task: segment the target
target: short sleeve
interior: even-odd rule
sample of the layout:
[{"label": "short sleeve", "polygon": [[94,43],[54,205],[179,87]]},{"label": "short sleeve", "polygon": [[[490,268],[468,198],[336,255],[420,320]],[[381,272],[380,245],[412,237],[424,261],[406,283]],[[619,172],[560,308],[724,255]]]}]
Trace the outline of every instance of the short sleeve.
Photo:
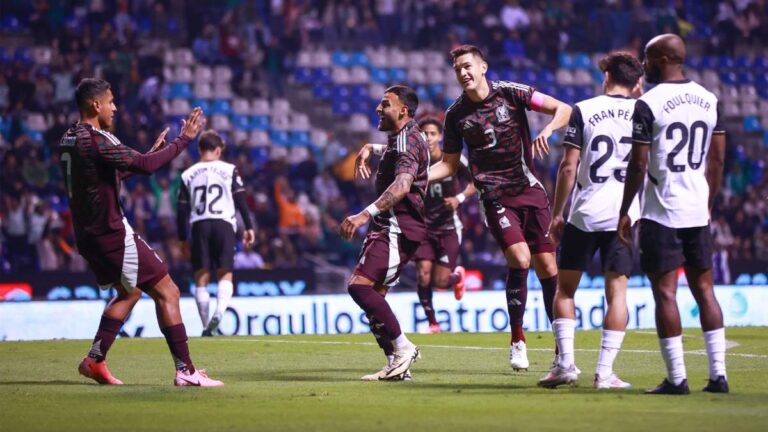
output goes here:
[{"label": "short sleeve", "polygon": [[633,123],[633,132],[632,139],[633,143],[645,145],[651,145],[653,138],[653,130],[654,116],[649,106],[643,100],[639,100],[635,103],[635,107],[632,119]]},{"label": "short sleeve", "polygon": [[726,132],[724,125],[722,111],[722,102],[718,100],[717,105],[717,117],[715,127],[713,131],[713,135],[721,134],[725,134]]},{"label": "short sleeve", "polygon": [[462,152],[463,138],[461,134],[458,120],[454,110],[449,108],[446,114],[444,122],[444,146],[443,151],[446,153],[458,153]]},{"label": "short sleeve", "polygon": [[536,90],[535,88],[527,85],[509,81],[501,81],[497,83],[500,87],[507,100],[511,102],[514,106],[530,110],[532,110],[531,101]]},{"label": "short sleeve", "polygon": [[420,137],[420,134],[409,134],[401,139],[407,139],[407,142],[403,150],[398,150],[396,154],[395,167],[395,176],[405,173],[405,174],[409,174],[416,178],[419,170],[420,152],[420,148],[426,145]]},{"label": "short sleeve", "polygon": [[583,138],[584,124],[582,114],[579,105],[574,105],[565,134],[563,141],[563,145],[568,145],[582,150],[583,144]]}]

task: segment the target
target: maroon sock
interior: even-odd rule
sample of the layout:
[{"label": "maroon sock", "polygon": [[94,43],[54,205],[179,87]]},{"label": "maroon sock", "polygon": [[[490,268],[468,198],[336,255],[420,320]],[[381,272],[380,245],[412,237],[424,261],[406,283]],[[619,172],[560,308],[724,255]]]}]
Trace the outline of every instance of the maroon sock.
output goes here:
[{"label": "maroon sock", "polygon": [[525,341],[523,330],[523,321],[527,299],[527,283],[528,269],[518,269],[510,268],[509,271],[506,286],[506,295],[511,331],[511,344],[520,341]]},{"label": "maroon sock", "polygon": [[435,314],[432,301],[433,295],[432,289],[430,285],[425,286],[417,285],[417,292],[419,299],[429,323],[434,325],[436,322]]},{"label": "maroon sock", "polygon": [[380,322],[370,315],[365,315],[369,321],[369,325],[372,333],[375,337],[377,343],[387,356],[394,354],[394,348],[392,342],[389,338],[384,329],[384,325]]},{"label": "maroon sock", "polygon": [[348,292],[356,303],[365,311],[367,315],[373,316],[376,320],[384,325],[384,333],[393,341],[402,334],[398,321],[387,301],[379,293],[374,290],[372,286],[356,284],[353,284],[348,287]]},{"label": "maroon sock", "polygon": [[558,275],[556,275],[549,278],[539,279],[542,286],[542,290],[543,300],[545,307],[545,311],[551,324],[554,318],[553,313],[553,305],[556,288],[557,287]]},{"label": "maroon sock", "polygon": [[104,361],[108,351],[116,338],[116,337],[123,325],[122,321],[102,315],[101,320],[90,351],[88,357],[95,359],[98,362]]},{"label": "maroon sock", "polygon": [[161,329],[161,331],[165,337],[173,358],[177,370],[187,370],[190,374],[196,372],[190,357],[188,346],[188,339],[184,324],[182,323]]}]

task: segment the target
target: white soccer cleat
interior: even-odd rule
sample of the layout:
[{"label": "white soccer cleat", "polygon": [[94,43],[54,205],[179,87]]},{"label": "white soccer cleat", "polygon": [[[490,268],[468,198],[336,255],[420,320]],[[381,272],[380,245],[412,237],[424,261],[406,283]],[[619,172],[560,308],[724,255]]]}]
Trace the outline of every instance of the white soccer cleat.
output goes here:
[{"label": "white soccer cleat", "polygon": [[541,387],[550,388],[555,388],[560,385],[567,384],[572,384],[576,382],[578,378],[578,374],[575,365],[572,365],[568,368],[564,368],[556,364],[543,378],[538,381],[537,385]]},{"label": "white soccer cleat", "polygon": [[219,387],[225,384],[221,381],[215,380],[208,377],[206,372],[204,369],[200,369],[191,374],[186,371],[177,370],[174,382],[175,386],[184,386],[207,387]]},{"label": "white soccer cleat", "polygon": [[389,365],[386,365],[380,370],[374,373],[362,376],[361,379],[363,381],[378,381],[382,379],[386,374],[387,368],[388,370]]},{"label": "white soccer cleat", "polygon": [[632,385],[620,379],[615,373],[611,373],[608,377],[604,378],[600,378],[596,373],[595,376],[593,387],[597,389],[631,389]]},{"label": "white soccer cleat", "polygon": [[527,350],[526,345],[524,341],[519,341],[510,345],[510,349],[509,358],[510,366],[514,371],[518,371],[523,370],[527,371],[529,367],[529,362],[527,356]]},{"label": "white soccer cleat", "polygon": [[385,369],[384,377],[379,378],[383,380],[391,380],[396,379],[409,370],[411,365],[421,357],[420,352],[417,346],[411,343],[407,347],[394,353],[394,357],[391,363]]}]

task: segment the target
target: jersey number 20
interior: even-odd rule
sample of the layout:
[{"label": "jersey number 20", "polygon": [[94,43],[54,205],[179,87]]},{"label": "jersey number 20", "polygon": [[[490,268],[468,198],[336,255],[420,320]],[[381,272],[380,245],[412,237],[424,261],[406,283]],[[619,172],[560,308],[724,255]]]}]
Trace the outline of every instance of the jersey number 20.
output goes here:
[{"label": "jersey number 20", "polygon": [[[705,156],[706,150],[706,140],[708,133],[708,127],[706,123],[702,121],[697,121],[691,124],[690,129],[684,124],[680,122],[675,122],[669,125],[666,130],[666,139],[670,140],[674,139],[675,131],[680,131],[680,138],[678,144],[668,153],[666,163],[670,171],[675,172],[683,172],[687,169],[685,164],[676,164],[674,159],[688,144],[687,159],[688,166],[694,171],[701,166]],[[694,160],[696,143],[695,140],[697,134],[697,130],[700,130],[700,150],[698,153],[698,161]]]}]

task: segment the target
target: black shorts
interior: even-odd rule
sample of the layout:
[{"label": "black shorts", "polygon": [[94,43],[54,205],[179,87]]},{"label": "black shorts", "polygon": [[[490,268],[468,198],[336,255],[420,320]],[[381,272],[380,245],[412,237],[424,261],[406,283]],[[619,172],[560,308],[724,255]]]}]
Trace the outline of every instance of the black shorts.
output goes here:
[{"label": "black shorts", "polygon": [[603,272],[613,272],[629,276],[633,266],[633,251],[620,242],[616,231],[592,232],[583,231],[572,224],[567,223],[561,241],[561,248],[558,267],[563,270],[586,271],[592,261],[595,252],[599,250]]},{"label": "black shorts", "polygon": [[668,227],[651,220],[641,218],[640,225],[640,257],[642,270],[646,273],[663,273],[675,270],[683,265],[703,270],[712,269],[712,260],[713,250],[709,224],[702,227],[682,228],[677,229]]},{"label": "black shorts", "polygon": [[191,243],[192,263],[194,271],[205,270],[209,270],[232,271],[234,263],[235,243],[235,233],[233,227],[229,222],[217,219],[208,219],[195,222],[192,225],[192,239]]}]

